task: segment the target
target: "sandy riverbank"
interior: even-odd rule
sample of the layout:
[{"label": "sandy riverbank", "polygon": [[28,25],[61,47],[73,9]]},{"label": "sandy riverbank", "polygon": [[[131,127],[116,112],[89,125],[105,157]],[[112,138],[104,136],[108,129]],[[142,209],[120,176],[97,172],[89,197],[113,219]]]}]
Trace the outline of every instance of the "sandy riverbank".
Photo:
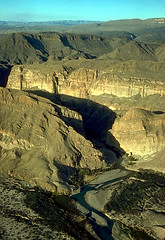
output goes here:
[{"label": "sandy riverbank", "polygon": [[[109,200],[111,196],[112,192],[114,188],[114,185],[120,181],[124,180],[130,173],[131,172],[127,170],[115,169],[104,173],[98,176],[97,178],[90,182],[89,186],[91,186],[95,187],[95,190],[88,191],[85,195],[85,199],[88,204],[99,211],[103,211],[103,209],[105,205]],[[98,188],[99,190],[99,191],[97,190]]]}]

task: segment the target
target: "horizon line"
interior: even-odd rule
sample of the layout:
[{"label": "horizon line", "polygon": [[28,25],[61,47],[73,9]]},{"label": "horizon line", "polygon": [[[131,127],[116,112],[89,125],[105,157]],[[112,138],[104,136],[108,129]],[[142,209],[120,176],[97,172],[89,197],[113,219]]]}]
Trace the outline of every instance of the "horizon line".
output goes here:
[{"label": "horizon line", "polygon": [[141,19],[143,18],[138,18],[134,17],[136,18],[124,18],[118,19],[102,20],[91,20],[79,19],[75,20],[71,19],[51,20],[39,20],[29,21],[25,21],[21,20],[23,21],[7,20],[0,20],[0,22],[7,22],[22,23],[30,23],[45,22],[56,22],[67,21],[76,22],[80,21],[84,22],[82,21],[87,22],[104,22],[113,21],[128,20],[140,20],[144,21],[142,20],[155,19],[165,19],[165,17],[157,17],[149,18]]}]

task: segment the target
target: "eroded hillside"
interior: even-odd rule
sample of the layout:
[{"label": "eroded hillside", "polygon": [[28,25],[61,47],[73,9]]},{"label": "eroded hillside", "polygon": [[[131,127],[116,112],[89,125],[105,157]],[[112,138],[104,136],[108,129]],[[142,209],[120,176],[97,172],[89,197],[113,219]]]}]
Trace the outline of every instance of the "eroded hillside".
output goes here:
[{"label": "eroded hillside", "polygon": [[[1,148],[1,171],[2,171],[25,181],[35,186],[36,185],[47,190],[62,192],[69,192],[73,190],[72,184],[76,184],[71,179],[77,174],[80,169],[86,169],[90,170],[105,168],[116,160],[116,155],[110,150],[106,150],[106,155],[104,152],[105,148],[104,146],[97,150],[92,143],[83,136],[85,134],[83,124],[86,124],[86,129],[93,129],[93,134],[102,133],[102,131],[107,130],[105,124],[112,124],[115,117],[113,112],[103,107],[101,108],[104,115],[102,122],[104,125],[100,129],[92,128],[93,119],[98,117],[97,109],[100,106],[94,105],[89,108],[90,101],[83,104],[83,109],[86,104],[86,116],[88,113],[88,121],[82,121],[85,117],[85,110],[82,115],[66,107],[55,104],[44,98],[38,97],[33,94],[1,88],[1,92],[0,96],[1,106],[0,132],[1,136],[0,144]],[[93,116],[89,114],[93,111]],[[108,118],[109,122],[106,121],[108,114]]]}]

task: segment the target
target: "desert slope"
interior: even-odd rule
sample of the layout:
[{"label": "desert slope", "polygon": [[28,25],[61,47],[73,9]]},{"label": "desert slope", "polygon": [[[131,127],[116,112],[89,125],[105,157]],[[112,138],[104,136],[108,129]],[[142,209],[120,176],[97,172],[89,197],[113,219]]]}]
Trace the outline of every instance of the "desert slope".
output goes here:
[{"label": "desert slope", "polygon": [[[1,171],[29,183],[34,186],[39,186],[44,189],[51,191],[66,192],[71,191],[72,187],[71,177],[78,173],[78,169],[94,169],[105,168],[107,165],[102,153],[94,148],[93,144],[75,131],[70,125],[73,117],[79,124],[79,131],[82,126],[80,122],[82,121],[81,115],[65,107],[60,106],[40,97],[20,91],[1,88],[0,91],[0,101],[1,105],[0,110],[0,133],[1,167]],[[115,161],[115,154],[111,153],[111,162]]]}]

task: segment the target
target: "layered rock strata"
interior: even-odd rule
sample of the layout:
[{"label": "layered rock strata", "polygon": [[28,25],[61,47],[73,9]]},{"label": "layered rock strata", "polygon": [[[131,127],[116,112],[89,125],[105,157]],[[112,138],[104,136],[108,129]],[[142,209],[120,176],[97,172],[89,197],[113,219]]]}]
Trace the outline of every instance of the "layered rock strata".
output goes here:
[{"label": "layered rock strata", "polygon": [[144,97],[148,95],[157,93],[163,95],[165,92],[165,87],[163,82],[158,82],[154,81],[150,82],[150,80],[142,78],[134,77],[125,77],[118,75],[113,74],[109,71],[105,72],[106,71],[101,71],[81,68],[71,73],[68,77],[59,88],[59,92],[65,94],[69,91],[69,94],[73,95],[77,94],[77,97],[88,97],[92,95],[111,94],[115,95],[119,97],[130,97],[139,94]]},{"label": "layered rock strata", "polygon": [[[155,153],[160,151],[165,148],[165,113],[160,113],[156,114],[145,110],[132,108],[126,112],[121,118],[117,118],[110,132],[116,139],[120,144],[121,148],[122,148],[128,153],[138,156],[151,155]],[[107,141],[110,145],[112,143],[111,136],[112,135],[108,135]]]},{"label": "layered rock strata", "polygon": [[[102,101],[102,104],[105,105],[114,110],[127,111],[134,104],[141,108],[148,110],[165,112],[163,106],[154,105],[155,101],[163,101],[164,91],[165,93],[164,79],[160,73],[160,80],[153,76],[146,79],[147,78],[140,78],[137,70],[137,78],[134,74],[135,70],[144,67],[135,62],[120,63],[120,70],[116,70],[119,63],[108,69],[104,70],[99,69],[99,70],[83,68],[72,69],[68,67],[60,66],[51,66],[46,70],[45,65],[28,66],[14,66],[11,71],[8,82],[7,87],[24,90],[28,89],[35,90],[45,90],[51,93],[57,93],[64,94],[81,98],[91,98],[93,95],[95,101],[99,100],[99,96],[107,94],[106,101]],[[161,150],[164,146],[164,114],[153,114],[140,110],[132,109],[125,114],[121,119],[117,119],[111,132],[120,144],[121,148],[130,153],[140,156],[154,153]],[[153,73],[158,71],[162,72],[163,66],[154,64],[151,69]],[[108,144],[112,145],[113,140],[110,135],[110,141],[108,140]],[[129,67],[131,68],[130,73],[125,75]],[[150,69],[150,64],[146,62],[147,69]],[[154,95],[154,103],[149,95]],[[132,70],[133,77],[128,77],[130,75]],[[108,100],[114,96],[117,96],[112,100]],[[127,97],[132,99],[123,99]],[[120,73],[122,69],[124,73]],[[123,98],[119,100],[122,96]]]},{"label": "layered rock strata", "polygon": [[42,71],[41,69],[33,68],[31,70],[31,66],[14,66],[9,76],[7,86],[9,88],[17,89],[22,90],[30,89],[41,90],[45,90],[51,93],[57,93],[58,91],[58,83],[59,81],[63,81],[65,77],[65,72],[63,71],[62,73],[58,71]]},{"label": "layered rock strata", "polygon": [[[60,70],[55,67],[48,70],[41,70],[42,66],[40,66],[33,68],[27,65],[28,66],[14,66],[12,69],[8,79],[7,87],[21,90],[32,89],[46,90],[52,93],[56,93],[65,94],[78,97],[84,98],[88,98],[92,95],[111,94],[115,95],[119,97],[131,97],[135,95],[139,94],[143,97],[153,94],[158,94],[163,95],[165,92],[165,88],[164,79],[160,78],[140,76],[130,72],[129,74],[117,73],[116,75],[116,66],[110,69],[104,70],[98,70],[86,68],[80,68],[67,72],[64,67]],[[47,67],[43,65],[43,69]],[[134,67],[130,64],[130,68]],[[153,72],[155,71],[153,68]]]}]

